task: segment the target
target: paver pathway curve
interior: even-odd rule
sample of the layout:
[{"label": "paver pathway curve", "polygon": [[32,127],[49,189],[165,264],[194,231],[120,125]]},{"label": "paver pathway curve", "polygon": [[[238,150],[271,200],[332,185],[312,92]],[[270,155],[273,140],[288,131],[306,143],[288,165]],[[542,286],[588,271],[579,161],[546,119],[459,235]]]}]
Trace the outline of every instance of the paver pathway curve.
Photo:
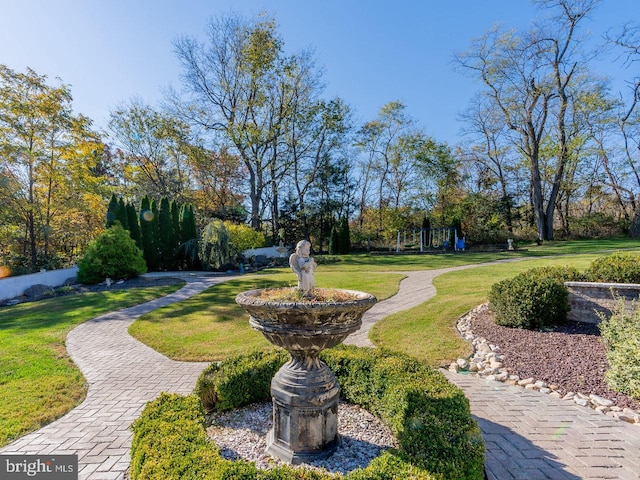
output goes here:
[{"label": "paver pathway curve", "polygon": [[[139,316],[152,310],[187,298],[224,279],[219,278],[191,278],[186,286],[171,295],[134,307],[107,314],[76,327],[67,337],[67,349],[89,382],[89,391],[84,402],[59,420],[0,449],[0,453],[37,454],[78,454],[81,480],[121,479],[129,465],[131,436],[129,426],[147,402],[155,398],[162,392],[190,393],[201,371],[208,363],[175,362],[128,336],[127,327]],[[640,428],[617,421],[588,409],[554,399],[546,395],[472,377],[444,372],[450,380],[464,390],[470,401],[472,413],[482,429],[487,449],[485,464],[489,480],[602,479],[640,480]],[[432,279],[444,272],[473,267],[473,265],[438,270],[407,272],[397,295],[378,304],[365,314],[362,329],[349,337],[344,343],[366,346],[371,345],[366,335],[372,325],[386,315],[417,306],[435,295]]]},{"label": "paver pathway curve", "polygon": [[140,305],[103,315],[80,325],[69,333],[66,340],[67,351],[84,375],[89,386],[86,398],[82,404],[61,418],[37,431],[24,436],[0,450],[3,454],[77,454],[79,459],[79,479],[122,479],[130,461],[129,452],[132,434],[128,427],[139,415],[145,404],[163,392],[187,394],[192,392],[199,374],[209,363],[175,362],[128,335],[127,328],[137,317],[158,308],[186,299],[223,280],[221,277],[189,278],[187,285],[172,294]]}]

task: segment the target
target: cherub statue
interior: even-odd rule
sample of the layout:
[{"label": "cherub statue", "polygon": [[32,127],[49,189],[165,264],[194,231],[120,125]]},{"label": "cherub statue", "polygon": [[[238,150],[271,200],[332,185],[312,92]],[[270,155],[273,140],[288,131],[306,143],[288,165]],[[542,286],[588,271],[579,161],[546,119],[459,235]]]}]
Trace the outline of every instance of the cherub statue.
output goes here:
[{"label": "cherub statue", "polygon": [[310,293],[315,287],[314,271],[317,265],[314,259],[310,257],[311,243],[306,240],[302,240],[297,243],[295,253],[291,254],[289,258],[289,264],[292,269],[298,278],[298,288],[306,294]]}]

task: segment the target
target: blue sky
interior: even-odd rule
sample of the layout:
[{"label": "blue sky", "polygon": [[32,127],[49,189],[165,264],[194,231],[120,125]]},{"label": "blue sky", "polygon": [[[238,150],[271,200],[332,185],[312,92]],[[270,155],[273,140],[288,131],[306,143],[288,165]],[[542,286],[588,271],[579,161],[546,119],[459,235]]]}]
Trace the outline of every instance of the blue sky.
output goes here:
[{"label": "blue sky", "polygon": [[[180,69],[171,44],[179,34],[202,37],[207,19],[233,11],[251,17],[264,10],[274,15],[288,52],[309,46],[314,48],[319,62],[325,69],[326,97],[340,96],[356,110],[356,118],[362,122],[373,119],[383,104],[399,99],[429,135],[453,145],[458,142],[461,126],[456,116],[465,109],[479,85],[455,71],[452,62],[452,53],[467,49],[472,38],[480,36],[495,23],[518,29],[526,28],[537,13],[528,0],[372,0],[359,2],[346,0],[27,0],[0,0],[0,63],[22,72],[28,66],[52,80],[58,77],[71,86],[75,111],[93,118],[96,128],[105,128],[111,109],[134,96],[156,105],[167,85],[179,86]],[[604,0],[587,25],[598,42],[603,31],[630,22],[640,23],[640,0]],[[630,70],[620,71],[602,62],[602,74],[615,72],[619,79],[633,76]]]}]

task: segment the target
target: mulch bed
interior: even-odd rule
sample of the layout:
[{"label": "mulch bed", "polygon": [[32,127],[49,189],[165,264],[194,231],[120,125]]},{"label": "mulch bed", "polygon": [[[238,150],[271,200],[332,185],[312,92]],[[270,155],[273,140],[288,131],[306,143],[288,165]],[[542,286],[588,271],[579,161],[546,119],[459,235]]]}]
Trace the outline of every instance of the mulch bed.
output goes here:
[{"label": "mulch bed", "polygon": [[502,365],[521,378],[534,378],[559,387],[558,391],[563,395],[570,391],[585,394],[595,394],[613,401],[620,407],[628,407],[640,412],[640,402],[626,395],[611,390],[607,387],[605,376],[608,366],[605,346],[597,325],[578,322],[569,322],[556,328],[545,331],[536,331],[499,326],[494,323],[493,314],[485,309],[481,314],[475,316],[472,320],[472,331],[475,336],[486,338],[490,343],[499,346],[499,353],[506,355]]}]

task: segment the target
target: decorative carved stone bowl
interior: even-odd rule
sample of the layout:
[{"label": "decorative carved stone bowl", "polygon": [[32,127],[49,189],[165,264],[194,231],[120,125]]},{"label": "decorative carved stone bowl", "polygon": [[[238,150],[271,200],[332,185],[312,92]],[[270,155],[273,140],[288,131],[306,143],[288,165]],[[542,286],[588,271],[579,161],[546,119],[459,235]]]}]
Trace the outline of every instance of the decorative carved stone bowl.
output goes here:
[{"label": "decorative carved stone bowl", "polygon": [[271,387],[274,409],[273,428],[267,437],[267,453],[291,463],[301,463],[331,455],[338,443],[337,426],[337,414],[339,394],[339,386],[335,377],[327,365],[318,358],[321,350],[339,345],[348,335],[360,329],[362,315],[377,302],[373,295],[362,292],[334,289],[315,289],[322,293],[321,298],[301,298],[297,300],[275,300],[269,297],[269,290],[255,290],[243,292],[237,295],[236,300],[250,315],[250,325],[262,333],[270,342],[287,350],[290,354],[290,359],[276,374],[272,380]]}]

